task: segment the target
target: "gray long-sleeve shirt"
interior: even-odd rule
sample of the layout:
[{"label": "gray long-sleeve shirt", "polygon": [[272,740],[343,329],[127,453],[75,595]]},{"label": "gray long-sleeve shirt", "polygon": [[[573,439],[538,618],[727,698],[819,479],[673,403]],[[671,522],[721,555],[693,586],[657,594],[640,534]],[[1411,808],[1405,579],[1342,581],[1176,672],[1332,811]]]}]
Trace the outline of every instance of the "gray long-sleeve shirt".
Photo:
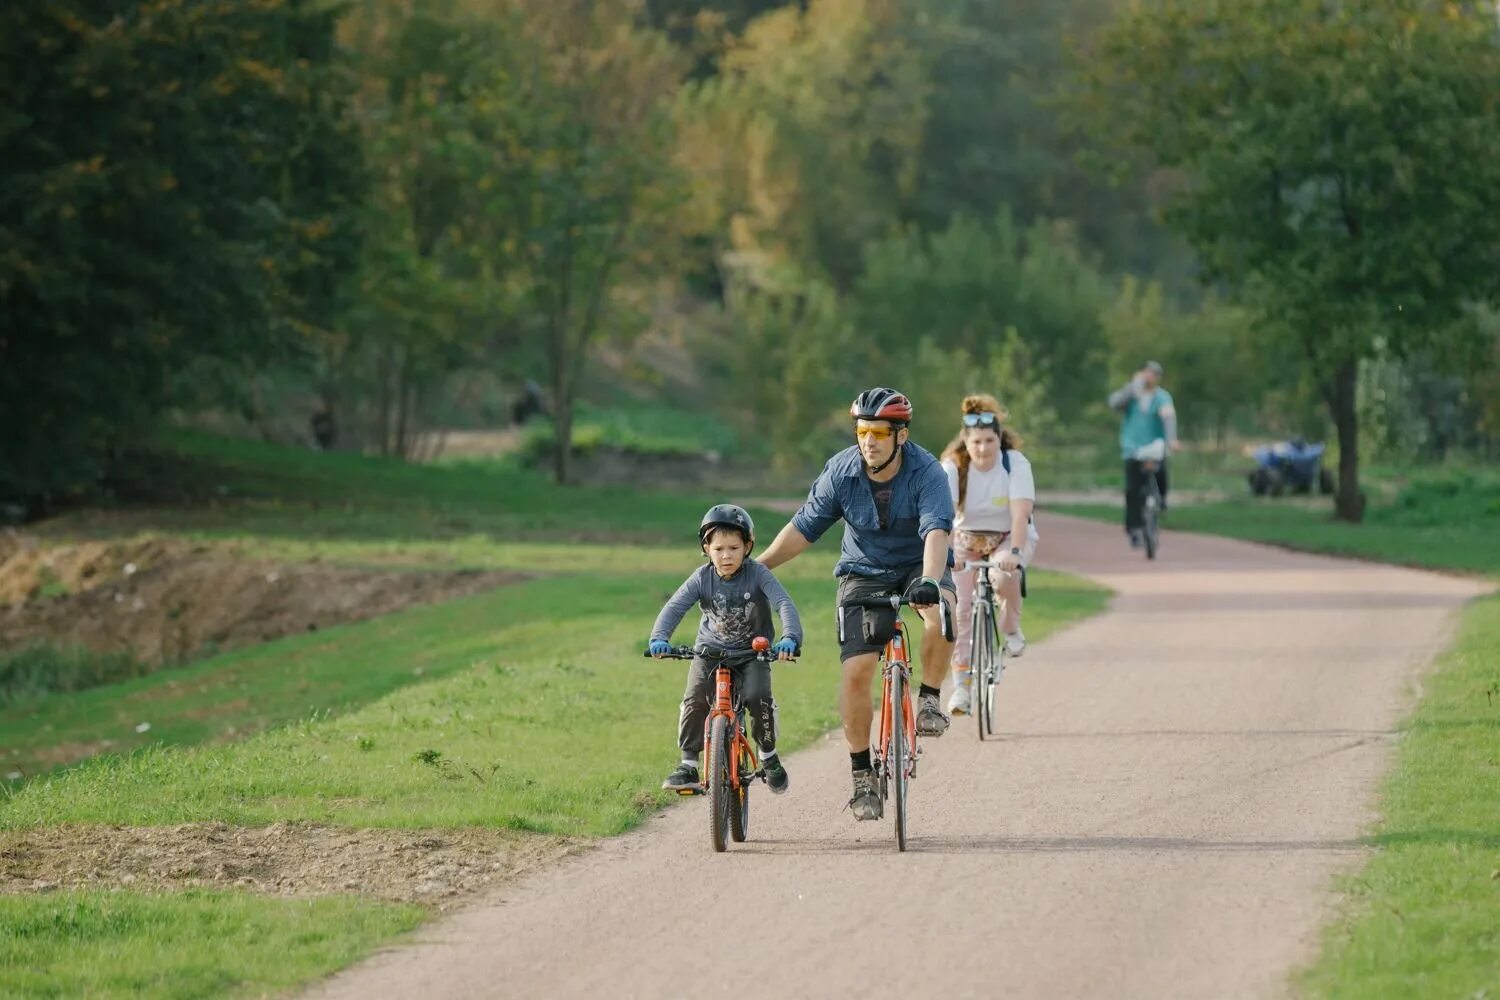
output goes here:
[{"label": "gray long-sleeve shirt", "polygon": [[691,607],[696,604],[704,611],[695,644],[707,643],[733,651],[749,650],[755,637],[775,638],[770,605],[775,605],[779,613],[782,635],[802,646],[802,632],[798,613],[786,590],[769,570],[753,559],[747,559],[740,569],[728,579],[721,578],[711,563],[702,566],[684,581],[658,615],[650,639],[667,641]]}]

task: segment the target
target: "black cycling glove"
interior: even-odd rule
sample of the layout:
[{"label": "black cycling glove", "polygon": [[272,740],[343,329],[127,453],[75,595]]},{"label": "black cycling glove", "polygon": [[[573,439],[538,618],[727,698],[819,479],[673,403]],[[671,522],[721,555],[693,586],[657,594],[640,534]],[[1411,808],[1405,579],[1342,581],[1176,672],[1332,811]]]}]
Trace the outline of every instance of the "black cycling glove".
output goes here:
[{"label": "black cycling glove", "polygon": [[913,581],[906,590],[904,596],[909,603],[917,605],[934,605],[938,603],[940,595],[938,582],[931,577],[922,577]]}]

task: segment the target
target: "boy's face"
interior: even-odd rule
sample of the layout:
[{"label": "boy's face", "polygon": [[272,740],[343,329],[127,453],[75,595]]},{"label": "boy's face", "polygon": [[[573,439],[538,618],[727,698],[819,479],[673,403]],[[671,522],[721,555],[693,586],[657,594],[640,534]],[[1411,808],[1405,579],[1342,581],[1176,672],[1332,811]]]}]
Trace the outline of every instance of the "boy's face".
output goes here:
[{"label": "boy's face", "polygon": [[711,535],[704,551],[720,576],[726,578],[734,575],[740,568],[748,554],[748,547],[739,533],[729,529],[719,528]]}]

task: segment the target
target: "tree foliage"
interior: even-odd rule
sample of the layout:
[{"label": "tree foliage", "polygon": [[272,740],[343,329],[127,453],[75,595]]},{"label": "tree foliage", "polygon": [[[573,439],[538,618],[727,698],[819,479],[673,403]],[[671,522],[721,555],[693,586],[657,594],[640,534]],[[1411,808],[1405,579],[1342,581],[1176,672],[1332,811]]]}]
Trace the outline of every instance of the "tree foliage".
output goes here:
[{"label": "tree foliage", "polygon": [[244,3],[41,0],[0,9],[0,68],[5,96],[0,118],[0,297],[6,321],[0,331],[0,484],[15,494],[44,495],[86,484],[97,475],[102,457],[167,400],[174,370],[206,356],[240,364],[260,363],[293,349],[304,332],[327,324],[337,307],[338,286],[358,247],[351,215],[362,185],[359,147],[344,115],[347,88],[333,65],[333,13],[293,0]]},{"label": "tree foliage", "polygon": [[1208,275],[1228,281],[1270,324],[1293,332],[1313,367],[1341,440],[1339,515],[1358,520],[1356,381],[1359,361],[1380,345],[1400,356],[1420,347],[1458,320],[1469,301],[1500,296],[1500,123],[1500,58],[1492,6],[1423,0],[1328,3],[1323,0],[1255,0],[1234,4],[1169,0],[1130,11],[1105,36],[1093,62],[1091,123],[1121,147],[1149,152],[1158,164],[1184,174],[1168,217],[1197,250]]}]

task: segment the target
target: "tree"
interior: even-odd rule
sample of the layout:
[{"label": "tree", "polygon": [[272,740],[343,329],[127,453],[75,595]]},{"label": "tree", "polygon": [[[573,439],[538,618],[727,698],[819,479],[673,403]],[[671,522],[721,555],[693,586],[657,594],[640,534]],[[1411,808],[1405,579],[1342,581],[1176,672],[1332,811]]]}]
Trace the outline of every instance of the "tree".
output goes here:
[{"label": "tree", "polygon": [[111,449],[123,443],[169,400],[175,372],[198,359],[215,358],[229,372],[299,351],[306,335],[331,320],[338,283],[351,266],[359,243],[352,219],[362,182],[361,156],[345,113],[348,91],[335,59],[334,15],[322,6],[290,0],[226,5],[198,0],[156,6],[121,0],[39,0],[0,8],[0,73],[6,97],[0,117],[0,315],[0,491],[40,498],[94,483]]},{"label": "tree", "polygon": [[1004,344],[1007,329],[1015,329],[1037,363],[1036,377],[1043,379],[1049,398],[1058,412],[1075,414],[1103,396],[1106,347],[1099,315],[1109,300],[1106,282],[1081,254],[1065,228],[1039,223],[1022,232],[1004,211],[988,224],[960,216],[944,231],[928,235],[913,231],[872,243],[865,250],[865,268],[853,296],[863,333],[890,357],[903,359],[921,337],[930,337],[938,350],[960,351],[981,366],[988,366]]},{"label": "tree", "polygon": [[532,54],[522,38],[522,22],[513,12],[463,0],[379,0],[352,13],[346,26],[363,76],[357,111],[374,180],[364,216],[367,239],[356,284],[348,292],[341,334],[326,343],[327,395],[339,395],[365,440],[373,440],[381,454],[407,455],[421,438],[423,417],[454,369],[478,364],[515,370],[516,322],[524,287],[512,195],[505,183],[522,95],[515,72]]},{"label": "tree", "polygon": [[1198,251],[1209,277],[1227,282],[1269,327],[1290,330],[1311,365],[1338,435],[1340,472],[1336,509],[1341,519],[1360,521],[1364,502],[1358,483],[1357,370],[1379,345],[1402,357],[1451,327],[1470,304],[1500,295],[1500,54],[1492,4],[1419,0],[1247,0],[1237,3],[1167,0],[1133,10],[1106,32],[1093,59],[1087,100],[1079,108],[1097,133],[1114,147],[1144,152],[1183,175],[1168,217]]},{"label": "tree", "polygon": [[911,195],[924,114],[926,70],[902,34],[899,4],[889,0],[814,0],[772,11],[754,20],[720,60],[718,76],[686,88],[678,105],[678,162],[693,180],[685,219],[708,246],[716,268],[757,270],[756,283],[783,264],[847,291],[858,275],[864,243],[891,234],[900,220],[902,202]]},{"label": "tree", "polygon": [[532,44],[529,56],[515,68],[515,101],[496,112],[506,115],[506,160],[497,197],[513,208],[516,251],[529,275],[529,299],[549,364],[556,437],[553,472],[558,482],[567,482],[571,463],[573,406],[591,342],[606,328],[622,335],[640,329],[640,320],[623,316],[615,293],[625,272],[637,266],[644,275],[650,258],[670,257],[671,215],[680,197],[671,164],[670,107],[684,70],[681,56],[660,33],[633,27],[636,4],[595,5],[587,0],[559,0],[527,12],[524,28]]}]

